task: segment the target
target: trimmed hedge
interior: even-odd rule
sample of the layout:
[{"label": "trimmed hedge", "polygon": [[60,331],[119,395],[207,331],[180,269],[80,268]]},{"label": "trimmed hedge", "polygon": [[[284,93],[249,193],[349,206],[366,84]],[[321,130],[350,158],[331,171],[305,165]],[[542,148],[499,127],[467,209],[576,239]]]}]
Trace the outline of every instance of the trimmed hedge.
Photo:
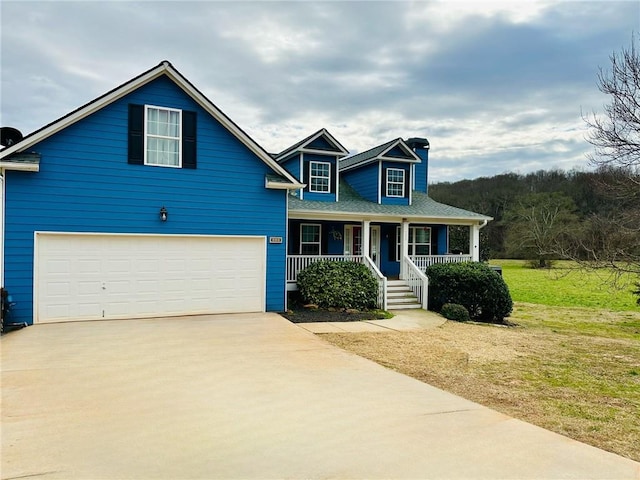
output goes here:
[{"label": "trimmed hedge", "polygon": [[460,321],[462,322],[470,320],[470,316],[467,308],[462,305],[449,303],[445,303],[442,307],[440,314],[449,320]]},{"label": "trimmed hedge", "polygon": [[426,273],[429,279],[429,309],[440,312],[444,305],[448,303],[463,305],[468,311],[471,319],[488,322],[502,323],[505,317],[509,316],[514,306],[507,286],[502,277],[485,264],[476,262],[464,262],[462,263],[436,264],[426,268]]},{"label": "trimmed hedge", "polygon": [[350,308],[362,310],[375,308],[377,303],[378,289],[378,282],[366,266],[360,263],[341,261],[320,261],[312,264],[298,274],[297,283],[304,302],[315,304],[322,308]]}]

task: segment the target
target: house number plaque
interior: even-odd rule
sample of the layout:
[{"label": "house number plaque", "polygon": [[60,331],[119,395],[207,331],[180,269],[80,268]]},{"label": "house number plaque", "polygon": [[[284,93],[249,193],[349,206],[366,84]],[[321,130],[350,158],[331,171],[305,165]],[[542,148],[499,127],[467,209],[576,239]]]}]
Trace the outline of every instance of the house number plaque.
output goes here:
[{"label": "house number plaque", "polygon": [[283,242],[283,237],[269,237],[269,243],[272,244],[282,244]]}]

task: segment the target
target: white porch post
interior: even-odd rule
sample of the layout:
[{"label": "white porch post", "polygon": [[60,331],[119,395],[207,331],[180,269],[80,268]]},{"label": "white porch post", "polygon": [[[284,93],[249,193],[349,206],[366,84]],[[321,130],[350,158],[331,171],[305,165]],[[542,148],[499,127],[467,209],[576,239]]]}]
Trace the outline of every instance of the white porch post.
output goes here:
[{"label": "white porch post", "polygon": [[408,256],[409,232],[409,222],[405,219],[403,219],[401,227],[401,240],[400,259],[398,259],[400,262],[400,278],[404,279],[406,276],[403,257]]},{"label": "white porch post", "polygon": [[362,225],[362,255],[369,257],[370,255],[370,220],[363,220]]},{"label": "white porch post", "polygon": [[470,227],[470,240],[469,251],[473,261],[478,262],[480,258],[479,252],[480,236],[480,225],[475,224]]}]

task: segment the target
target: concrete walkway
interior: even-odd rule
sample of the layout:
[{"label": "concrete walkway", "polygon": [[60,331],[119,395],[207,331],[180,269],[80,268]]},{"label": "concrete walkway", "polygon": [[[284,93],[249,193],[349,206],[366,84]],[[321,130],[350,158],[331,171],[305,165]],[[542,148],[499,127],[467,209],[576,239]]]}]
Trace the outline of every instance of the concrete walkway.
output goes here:
[{"label": "concrete walkway", "polygon": [[544,479],[640,479],[640,464],[511,418],[392,371],[334,347],[276,314],[258,314],[37,325],[2,337],[2,479],[78,479]]},{"label": "concrete walkway", "polygon": [[327,322],[297,323],[298,326],[312,333],[343,333],[347,332],[358,333],[364,332],[407,331],[434,328],[442,325],[446,322],[445,318],[431,311],[427,311],[420,309],[393,310],[394,317],[389,319],[346,322]]}]

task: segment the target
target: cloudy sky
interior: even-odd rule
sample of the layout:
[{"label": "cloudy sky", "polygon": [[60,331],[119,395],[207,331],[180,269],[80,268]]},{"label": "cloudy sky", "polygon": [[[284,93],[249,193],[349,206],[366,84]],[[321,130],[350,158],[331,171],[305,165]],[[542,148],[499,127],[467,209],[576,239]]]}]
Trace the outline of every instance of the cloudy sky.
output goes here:
[{"label": "cloudy sky", "polygon": [[28,134],[166,59],[268,151],[278,152],[324,126],[353,154],[398,137],[427,137],[431,144],[431,182],[452,181],[513,171],[521,173],[550,168],[588,168],[585,128],[580,112],[601,111],[608,98],[596,90],[598,67],[609,68],[611,54],[630,45],[633,32],[640,32],[640,1],[441,1],[290,1],[229,2],[109,1],[1,1],[1,125],[15,127]]}]

